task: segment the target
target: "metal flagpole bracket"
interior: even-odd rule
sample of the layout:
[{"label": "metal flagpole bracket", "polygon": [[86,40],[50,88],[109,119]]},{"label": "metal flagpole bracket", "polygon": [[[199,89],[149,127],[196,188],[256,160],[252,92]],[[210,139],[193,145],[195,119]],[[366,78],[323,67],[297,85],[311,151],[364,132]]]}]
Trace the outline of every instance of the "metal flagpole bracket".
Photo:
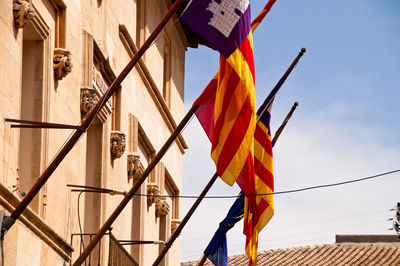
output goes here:
[{"label": "metal flagpole bracket", "polygon": [[4,238],[5,233],[8,231],[15,222],[15,220],[9,216],[6,215],[4,211],[0,211],[0,218],[1,228],[0,235],[0,239],[3,240]]}]

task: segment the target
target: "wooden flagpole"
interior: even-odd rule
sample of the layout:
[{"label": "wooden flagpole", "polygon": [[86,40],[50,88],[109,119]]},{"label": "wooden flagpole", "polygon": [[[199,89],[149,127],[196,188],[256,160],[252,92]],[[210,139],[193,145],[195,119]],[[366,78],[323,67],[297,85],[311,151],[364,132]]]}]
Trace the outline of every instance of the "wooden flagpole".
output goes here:
[{"label": "wooden flagpole", "polygon": [[285,118],[281,125],[276,132],[272,140],[272,143],[275,143],[279,137],[286,125],[290,119],[292,115],[296,109],[298,105],[298,102],[295,102],[292,107],[291,109]]},{"label": "wooden flagpole", "polygon": [[162,260],[167,252],[179,235],[183,229],[183,228],[191,217],[207,193],[218,177],[218,175],[216,171],[206,186],[188,212],[182,221],[166,243],[163,249],[155,261],[154,260],[153,266],[159,265],[159,264]]},{"label": "wooden flagpole", "polygon": [[147,177],[151,172],[167,151],[171,145],[175,140],[196,111],[200,107],[197,105],[193,105],[173,133],[168,139],[157,154],[144,171],[139,179],[135,184],[124,197],[123,199],[110,216],[77,259],[72,266],[77,266],[82,264],[86,258],[98,243],[122,211],[130,201],[134,195],[138,190]]},{"label": "wooden flagpole", "polygon": [[[177,0],[172,6],[166,15],[142,46],[127,65],[113,82],[111,85],[91,111],[86,115],[80,124],[80,128],[75,130],[68,141],[64,145],[49,165],[41,175],[31,189],[11,214],[10,216],[5,218],[3,221],[1,229],[1,238],[3,238],[5,234],[11,227],[40,190],[65,157],[68,154],[79,139],[85,132],[93,120],[105,104],[119,87],[128,74],[136,64],[158,35],[173,15],[185,0]],[[176,137],[180,134],[176,134]]]},{"label": "wooden flagpole", "polygon": [[[291,109],[287,115],[279,128],[275,134],[273,138],[272,143],[276,143],[276,142],[278,139],[283,130],[290,119],[295,110],[298,105],[298,102],[295,102]],[[207,259],[209,254],[203,253],[203,255],[197,266],[203,266]],[[152,265],[154,266],[154,264]]]}]

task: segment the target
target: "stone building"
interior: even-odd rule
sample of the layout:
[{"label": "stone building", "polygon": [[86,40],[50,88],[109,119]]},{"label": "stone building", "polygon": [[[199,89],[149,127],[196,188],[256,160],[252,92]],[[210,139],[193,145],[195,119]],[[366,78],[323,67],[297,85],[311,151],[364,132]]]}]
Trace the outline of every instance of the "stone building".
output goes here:
[{"label": "stone building", "polygon": [[[125,66],[156,26],[171,5],[171,0],[0,0],[0,208],[7,216],[15,208],[71,134],[71,129],[18,128],[21,123],[6,121],[7,118],[77,125]],[[184,115],[184,74],[185,52],[188,45],[188,35],[175,15],[137,65],[126,78],[117,92],[101,111],[87,131],[53,174],[23,214],[6,234],[3,243],[4,265],[67,265],[78,257],[80,252],[122,199],[124,191],[128,191]],[[163,246],[158,241],[166,241],[179,223],[179,202],[175,197],[154,198],[152,194],[180,195],[182,181],[182,157],[187,146],[184,139],[180,136],[142,186],[139,193],[148,195],[134,197],[90,256],[91,265],[134,265],[151,265]],[[180,244],[177,240],[161,265],[180,265]],[[156,241],[150,244],[135,244],[131,241]],[[78,186],[95,187],[88,190]]]}]

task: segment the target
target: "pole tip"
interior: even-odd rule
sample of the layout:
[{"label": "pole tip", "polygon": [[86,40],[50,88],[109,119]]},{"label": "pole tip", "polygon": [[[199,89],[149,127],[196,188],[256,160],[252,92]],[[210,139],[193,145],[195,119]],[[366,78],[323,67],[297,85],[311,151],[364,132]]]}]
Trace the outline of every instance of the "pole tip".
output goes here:
[{"label": "pole tip", "polygon": [[306,52],[306,48],[304,47],[302,48],[301,49],[301,53],[304,54]]},{"label": "pole tip", "polygon": [[296,102],[295,101],[294,105],[296,108],[299,104],[296,100]]}]

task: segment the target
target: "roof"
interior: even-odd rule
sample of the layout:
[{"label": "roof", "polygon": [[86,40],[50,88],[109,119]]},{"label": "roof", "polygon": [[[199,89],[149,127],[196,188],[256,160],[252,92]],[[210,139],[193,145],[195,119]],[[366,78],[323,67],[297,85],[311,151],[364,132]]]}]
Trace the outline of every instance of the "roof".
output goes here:
[{"label": "roof", "polygon": [[[258,265],[400,265],[400,241],[374,242],[375,238],[370,242],[363,242],[361,243],[357,240],[350,242],[344,242],[332,244],[299,247],[266,251],[258,253]],[[246,255],[238,255],[229,257],[228,265],[237,266],[244,265],[248,266],[248,260]],[[180,265],[183,266],[192,266],[197,265],[197,262],[187,262]],[[204,266],[212,266],[213,264],[208,259]]]}]

